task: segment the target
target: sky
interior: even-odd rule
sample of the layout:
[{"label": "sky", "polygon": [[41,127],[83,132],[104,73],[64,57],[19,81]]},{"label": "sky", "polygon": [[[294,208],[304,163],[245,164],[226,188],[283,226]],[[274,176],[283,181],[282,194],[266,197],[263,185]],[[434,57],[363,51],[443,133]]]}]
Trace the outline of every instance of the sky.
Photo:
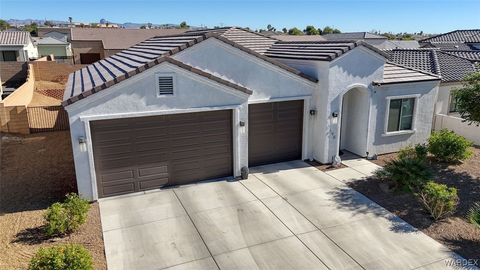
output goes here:
[{"label": "sky", "polygon": [[196,1],[178,0],[81,0],[0,0],[0,19],[32,19],[65,20],[70,16],[77,22],[97,22],[103,18],[111,22],[171,23],[179,23],[185,20],[189,25],[200,26],[234,26],[249,27],[253,29],[265,28],[269,23],[278,29],[296,27],[302,29],[307,25],[313,25],[317,27],[333,26],[344,32],[378,30],[384,32],[411,32],[440,33],[458,29],[469,29],[480,28],[480,0],[371,0],[367,1],[359,0],[302,0],[298,1],[286,0],[200,0]]}]

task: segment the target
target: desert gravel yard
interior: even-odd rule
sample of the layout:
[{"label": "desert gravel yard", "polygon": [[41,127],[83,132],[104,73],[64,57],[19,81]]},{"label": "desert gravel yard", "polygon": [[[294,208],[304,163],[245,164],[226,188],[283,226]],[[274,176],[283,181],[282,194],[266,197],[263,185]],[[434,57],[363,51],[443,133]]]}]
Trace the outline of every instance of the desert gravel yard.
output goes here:
[{"label": "desert gravel yard", "polygon": [[[475,201],[480,201],[480,147],[473,148],[474,156],[470,159],[460,164],[447,165],[430,160],[430,166],[438,182],[457,188],[460,201],[456,212],[451,217],[435,222],[430,217],[416,197],[412,193],[383,192],[378,184],[380,182],[374,178],[368,178],[365,180],[349,182],[349,185],[355,189],[422,231],[431,237],[442,243],[465,258],[480,261],[480,229],[476,227],[467,221],[466,216],[468,211]],[[386,162],[395,158],[396,154],[380,155],[377,160],[371,160],[382,167]]]},{"label": "desert gravel yard", "polygon": [[448,249],[335,178],[301,161],[295,161],[253,168],[249,179],[234,182],[222,181],[201,183],[136,194],[103,199],[99,201],[102,223],[108,269],[296,269],[458,269],[447,267],[446,263],[457,257]]},{"label": "desert gravel yard", "polygon": [[72,157],[69,132],[50,132],[21,136],[1,135],[0,208],[0,269],[26,269],[31,258],[39,248],[61,243],[77,243],[82,244],[89,250],[93,257],[95,269],[106,269],[104,252],[98,204],[93,204],[88,216],[87,223],[82,226],[79,231],[63,238],[47,238],[42,229],[44,211],[51,203],[63,200],[66,193],[76,191],[75,174]]}]

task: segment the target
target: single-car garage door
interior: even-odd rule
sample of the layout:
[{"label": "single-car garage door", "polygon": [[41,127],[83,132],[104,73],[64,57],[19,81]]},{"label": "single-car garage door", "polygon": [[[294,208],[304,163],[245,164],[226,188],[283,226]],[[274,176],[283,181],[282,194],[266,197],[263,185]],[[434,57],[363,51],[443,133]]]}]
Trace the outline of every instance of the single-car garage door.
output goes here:
[{"label": "single-car garage door", "polygon": [[94,160],[99,198],[156,188],[166,185],[184,184],[207,179],[211,179],[229,176],[233,175],[232,122],[231,110],[221,111],[192,113],[95,121],[91,122],[91,128]]},{"label": "single-car garage door", "polygon": [[249,105],[249,145],[248,149],[249,157],[249,166],[254,166],[285,161],[299,159],[301,159],[302,151],[303,117],[303,100],[276,102],[269,103],[253,104]]}]

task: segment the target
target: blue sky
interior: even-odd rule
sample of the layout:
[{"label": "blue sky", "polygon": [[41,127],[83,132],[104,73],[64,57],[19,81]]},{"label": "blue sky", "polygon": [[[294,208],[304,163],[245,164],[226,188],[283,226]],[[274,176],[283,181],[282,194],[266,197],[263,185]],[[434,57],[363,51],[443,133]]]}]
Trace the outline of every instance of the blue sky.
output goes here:
[{"label": "blue sky", "polygon": [[322,27],[327,25],[334,26],[343,31],[366,31],[375,30],[397,32],[415,32],[422,31],[432,33],[437,33],[460,29],[480,28],[480,0],[374,0],[366,1],[340,0],[334,1],[320,0],[298,1],[276,0],[223,0],[195,1],[179,0],[175,1],[155,0],[81,0],[0,0],[0,18],[5,19],[15,18],[20,19],[32,18],[36,19],[67,20],[68,16],[74,17],[74,21],[89,22],[97,22],[102,18],[115,22],[141,22],[164,23],[178,23],[184,20],[191,25],[205,25],[211,27],[217,25],[233,25],[254,28],[265,28],[268,23],[279,29],[296,26],[303,29],[305,25],[311,24]]}]

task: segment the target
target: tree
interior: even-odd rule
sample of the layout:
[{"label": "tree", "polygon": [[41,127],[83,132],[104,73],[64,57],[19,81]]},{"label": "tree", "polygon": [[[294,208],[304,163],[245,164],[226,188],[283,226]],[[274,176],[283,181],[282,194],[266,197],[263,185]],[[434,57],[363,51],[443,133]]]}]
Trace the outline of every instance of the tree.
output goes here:
[{"label": "tree", "polygon": [[320,28],[317,29],[317,30],[319,34],[319,35],[323,35],[323,30]]},{"label": "tree", "polygon": [[277,31],[275,30],[277,29],[270,24],[268,24],[267,27],[267,31],[273,32]]},{"label": "tree", "polygon": [[295,27],[294,27],[290,29],[289,28],[288,33],[290,35],[303,35],[303,32],[299,29]]},{"label": "tree", "polygon": [[144,25],[140,26],[140,29],[144,29],[148,28]]},{"label": "tree", "polygon": [[465,82],[462,88],[454,90],[454,94],[456,105],[457,110],[461,116],[469,125],[474,124],[480,127],[480,72],[476,72],[469,75],[465,78]]},{"label": "tree", "polygon": [[304,33],[307,35],[319,35],[319,31],[313,26],[311,25],[307,25],[304,31]]},{"label": "tree", "polygon": [[33,36],[37,36],[38,31],[38,27],[37,23],[33,22],[31,24],[27,25],[26,24],[23,28],[24,31],[31,32],[29,33]]},{"label": "tree", "polygon": [[52,27],[56,25],[53,23],[53,22],[46,20],[44,23],[45,26]]},{"label": "tree", "polygon": [[72,17],[68,17],[69,24],[71,25],[73,21],[73,18]]},{"label": "tree", "polygon": [[187,21],[182,21],[179,26],[182,30],[183,29],[189,28],[189,25],[185,22]]},{"label": "tree", "polygon": [[341,33],[341,31],[339,29],[328,26],[327,26],[323,29],[322,33],[323,31],[323,34],[332,34]]},{"label": "tree", "polygon": [[284,27],[282,30],[282,31],[284,34],[288,33],[288,29]]},{"label": "tree", "polygon": [[10,28],[11,26],[7,21],[0,19],[0,30],[6,30]]}]

